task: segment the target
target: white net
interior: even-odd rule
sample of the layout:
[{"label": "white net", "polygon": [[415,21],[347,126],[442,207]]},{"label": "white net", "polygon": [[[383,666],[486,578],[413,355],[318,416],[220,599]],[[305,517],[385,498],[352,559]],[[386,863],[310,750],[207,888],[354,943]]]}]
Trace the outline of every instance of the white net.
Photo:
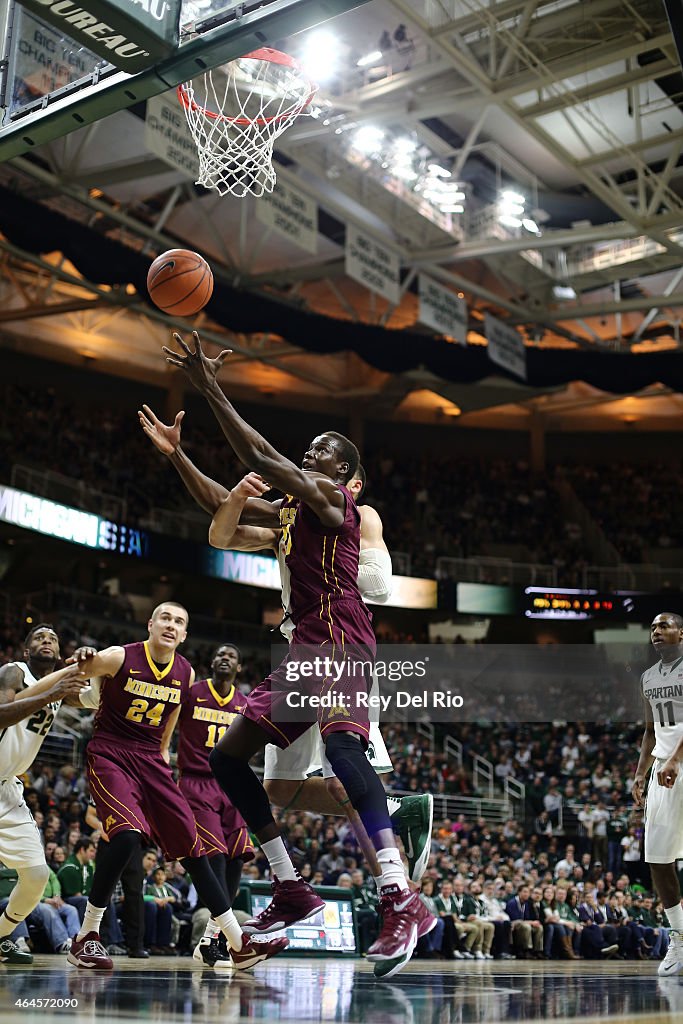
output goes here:
[{"label": "white net", "polygon": [[274,143],[299,115],[306,112],[316,89],[297,62],[286,54],[263,48],[211,71],[179,87],[177,91],[199,154],[199,175],[196,183],[224,195],[229,194],[242,198],[249,194],[259,197],[272,191],[277,179],[272,161]]}]

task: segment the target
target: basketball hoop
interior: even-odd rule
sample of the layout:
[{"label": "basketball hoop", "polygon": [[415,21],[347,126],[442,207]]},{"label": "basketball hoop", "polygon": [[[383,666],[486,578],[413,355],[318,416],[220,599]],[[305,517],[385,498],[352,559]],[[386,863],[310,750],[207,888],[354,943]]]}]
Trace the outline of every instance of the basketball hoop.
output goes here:
[{"label": "basketball hoop", "polygon": [[272,163],[274,142],[300,115],[306,113],[317,89],[296,59],[282,52],[269,48],[260,48],[179,86],[177,92],[199,154],[199,175],[196,183],[223,195],[230,194],[241,198],[249,194],[257,196],[272,192],[276,179]]}]

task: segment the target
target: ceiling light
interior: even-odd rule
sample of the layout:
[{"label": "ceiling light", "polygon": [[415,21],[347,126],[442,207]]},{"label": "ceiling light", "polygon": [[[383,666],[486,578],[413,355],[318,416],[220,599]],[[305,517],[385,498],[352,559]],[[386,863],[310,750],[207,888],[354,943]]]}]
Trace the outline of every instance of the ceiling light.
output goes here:
[{"label": "ceiling light", "polygon": [[577,297],[574,288],[568,285],[563,286],[561,285],[555,285],[553,288],[553,294],[556,299],[574,299]]},{"label": "ceiling light", "polygon": [[501,193],[501,199],[506,203],[510,203],[525,204],[525,196],[510,190],[506,190]]},{"label": "ceiling light", "polygon": [[522,227],[522,221],[517,217],[506,214],[501,214],[499,217],[499,222],[505,226],[512,227]]},{"label": "ceiling light", "polygon": [[509,203],[501,204],[501,213],[519,217],[520,217],[524,214],[524,206],[517,203],[507,202]]},{"label": "ceiling light", "polygon": [[352,139],[352,146],[361,153],[369,154],[378,151],[384,137],[384,132],[380,129],[371,125],[365,125],[358,129]]},{"label": "ceiling light", "polygon": [[407,181],[411,181],[416,180],[418,176],[411,166],[407,166],[403,164],[395,164],[392,169],[392,173],[397,177],[399,177]]},{"label": "ceiling light", "polygon": [[337,60],[339,53],[339,43],[336,37],[329,31],[319,30],[310,35],[306,39],[302,62],[308,75],[316,82],[320,83],[330,80],[337,71]]},{"label": "ceiling light", "polygon": [[445,205],[441,205],[442,212],[447,212],[460,213],[464,212],[464,205],[455,203],[453,204]]},{"label": "ceiling light", "polygon": [[361,57],[357,62],[357,67],[365,67],[373,65],[383,58],[382,52],[379,50],[375,50]]},{"label": "ceiling light", "polygon": [[533,219],[529,218],[523,218],[522,222],[522,226],[528,231],[535,234],[540,234],[540,228]]},{"label": "ceiling light", "polygon": [[409,154],[414,152],[417,147],[417,143],[413,139],[403,136],[398,138],[394,142],[394,146],[397,154]]},{"label": "ceiling light", "polygon": [[439,165],[434,163],[428,164],[428,171],[433,175],[437,177],[447,178],[451,176],[451,172]]}]

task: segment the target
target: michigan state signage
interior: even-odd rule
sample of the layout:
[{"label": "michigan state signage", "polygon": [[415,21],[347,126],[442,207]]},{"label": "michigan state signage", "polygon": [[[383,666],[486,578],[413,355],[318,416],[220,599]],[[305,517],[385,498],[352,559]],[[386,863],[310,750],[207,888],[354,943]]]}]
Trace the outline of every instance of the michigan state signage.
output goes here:
[{"label": "michigan state signage", "polygon": [[170,55],[178,47],[181,0],[79,0],[20,0],[23,6],[80,44],[120,69],[130,73],[136,73],[152,66]]}]

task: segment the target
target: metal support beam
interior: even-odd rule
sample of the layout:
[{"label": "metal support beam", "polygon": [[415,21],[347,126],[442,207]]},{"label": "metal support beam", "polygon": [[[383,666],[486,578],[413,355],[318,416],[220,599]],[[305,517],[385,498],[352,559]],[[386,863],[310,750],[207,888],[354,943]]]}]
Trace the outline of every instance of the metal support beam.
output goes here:
[{"label": "metal support beam", "polygon": [[[526,118],[537,118],[565,108],[569,104],[574,105],[586,102],[617,91],[630,88],[640,83],[650,81],[668,74],[672,74],[677,69],[667,60],[660,60],[604,79],[600,79],[581,88],[562,91],[552,97],[527,106],[517,106],[518,111]],[[556,83],[554,87],[561,91],[564,87],[562,83]]]},{"label": "metal support beam", "polygon": [[58,316],[63,314],[96,309],[108,304],[102,297],[91,300],[82,299],[51,304],[31,306],[19,309],[4,309],[0,311],[0,323],[7,323],[26,320],[31,320],[49,316]]},{"label": "metal support beam", "polygon": [[[631,345],[638,343],[647,329],[659,314],[660,310],[658,307],[653,307],[648,312],[631,339]],[[683,266],[674,275],[672,279],[664,290],[664,296],[672,295],[683,278]]]}]

